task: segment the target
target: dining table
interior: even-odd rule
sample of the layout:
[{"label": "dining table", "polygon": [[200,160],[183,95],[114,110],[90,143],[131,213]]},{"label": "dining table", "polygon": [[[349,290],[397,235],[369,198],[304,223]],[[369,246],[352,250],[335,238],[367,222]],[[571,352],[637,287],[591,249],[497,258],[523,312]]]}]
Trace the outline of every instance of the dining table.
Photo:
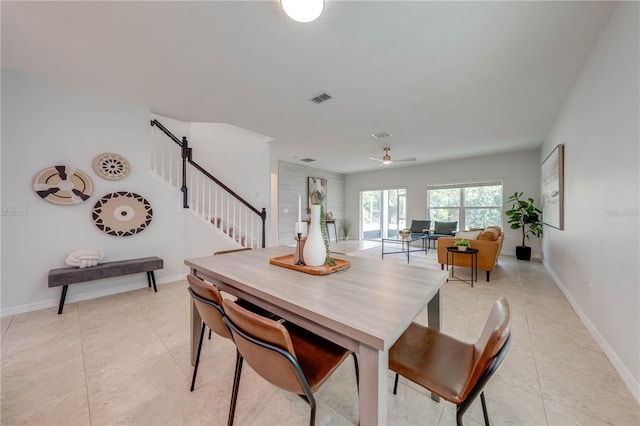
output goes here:
[{"label": "dining table", "polygon": [[[439,330],[441,325],[441,290],[448,272],[369,258],[335,254],[336,259],[348,261],[350,267],[333,273],[317,275],[269,263],[270,259],[292,254],[294,249],[289,246],[275,246],[262,249],[235,252],[223,255],[186,259],[185,263],[194,275],[210,282],[224,292],[253,303],[283,318],[342,346],[358,355],[360,372],[359,393],[359,422],[362,426],[387,424],[388,372],[388,350],[414,320],[426,320],[429,327]],[[192,298],[191,302],[190,347],[191,362],[194,366],[201,325],[201,320]],[[426,318],[416,319],[426,306]]]}]

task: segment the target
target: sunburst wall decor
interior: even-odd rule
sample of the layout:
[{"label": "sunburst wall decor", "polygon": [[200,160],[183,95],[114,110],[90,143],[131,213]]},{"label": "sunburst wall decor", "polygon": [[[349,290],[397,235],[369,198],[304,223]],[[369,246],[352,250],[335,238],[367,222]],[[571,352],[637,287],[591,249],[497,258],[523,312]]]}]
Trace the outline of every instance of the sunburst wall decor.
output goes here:
[{"label": "sunburst wall decor", "polygon": [[153,212],[149,202],[141,196],[135,193],[122,191],[108,194],[104,196],[95,203],[92,212],[92,218],[96,226],[102,231],[108,234],[121,237],[126,236],[130,236],[141,232],[148,227],[152,219]]}]

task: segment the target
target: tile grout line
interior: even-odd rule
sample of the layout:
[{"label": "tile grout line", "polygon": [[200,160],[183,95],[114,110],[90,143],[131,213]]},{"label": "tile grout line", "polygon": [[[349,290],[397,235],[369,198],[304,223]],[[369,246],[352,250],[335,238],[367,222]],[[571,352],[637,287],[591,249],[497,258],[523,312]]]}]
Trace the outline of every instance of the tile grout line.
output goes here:
[{"label": "tile grout line", "polygon": [[520,266],[517,260],[515,262],[518,280],[523,296],[522,298],[524,306],[527,325],[531,347],[532,355],[536,371],[536,377],[540,393],[540,397],[542,402],[545,418],[546,424],[549,425],[548,411],[543,392],[542,383],[540,379],[540,371],[538,365],[538,360],[536,356],[532,336],[532,331],[530,323],[530,317],[528,308],[527,299],[524,295],[522,279],[520,272]]},{"label": "tile grout line", "polygon": [[81,315],[80,302],[76,302],[75,305],[76,305],[78,326],[80,337],[81,350],[84,375],[85,388],[85,392],[87,408],[89,419],[89,425],[93,425],[91,405],[89,394],[88,374],[87,369],[85,355],[85,348],[83,330],[81,319]]}]

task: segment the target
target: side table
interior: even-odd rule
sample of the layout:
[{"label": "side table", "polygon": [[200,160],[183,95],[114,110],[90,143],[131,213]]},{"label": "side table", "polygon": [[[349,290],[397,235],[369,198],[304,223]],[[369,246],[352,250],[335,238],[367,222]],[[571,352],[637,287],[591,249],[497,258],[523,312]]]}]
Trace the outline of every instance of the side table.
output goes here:
[{"label": "side table", "polygon": [[[477,269],[477,256],[479,252],[479,249],[468,248],[464,251],[460,251],[457,246],[455,246],[446,248],[447,254],[447,272],[449,269],[449,255],[451,255],[451,275],[446,281],[462,281],[468,283],[473,287],[474,280],[477,282],[478,267]],[[471,257],[471,281],[458,278],[454,276],[455,260],[455,254],[470,255]]]}]

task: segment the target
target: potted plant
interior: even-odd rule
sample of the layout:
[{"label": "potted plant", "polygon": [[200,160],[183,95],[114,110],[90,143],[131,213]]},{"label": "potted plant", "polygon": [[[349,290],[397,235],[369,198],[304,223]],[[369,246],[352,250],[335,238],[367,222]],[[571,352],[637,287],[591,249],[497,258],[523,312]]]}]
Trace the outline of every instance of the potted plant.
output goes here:
[{"label": "potted plant", "polygon": [[505,212],[508,219],[511,229],[522,229],[522,241],[520,246],[516,246],[516,259],[529,261],[531,257],[531,248],[526,246],[526,242],[529,238],[529,234],[539,237],[543,234],[542,223],[542,211],[534,205],[534,199],[530,197],[526,201],[523,196],[523,192],[516,192],[508,198],[508,202],[512,203],[511,208]]},{"label": "potted plant", "polygon": [[454,241],[454,245],[457,246],[459,252],[460,251],[466,251],[467,248],[471,246],[471,244],[470,240],[464,239],[461,239]]},{"label": "potted plant", "polygon": [[344,238],[344,240],[348,240],[349,238],[349,233],[352,223],[350,219],[346,218],[340,220],[340,226],[341,232]]}]

